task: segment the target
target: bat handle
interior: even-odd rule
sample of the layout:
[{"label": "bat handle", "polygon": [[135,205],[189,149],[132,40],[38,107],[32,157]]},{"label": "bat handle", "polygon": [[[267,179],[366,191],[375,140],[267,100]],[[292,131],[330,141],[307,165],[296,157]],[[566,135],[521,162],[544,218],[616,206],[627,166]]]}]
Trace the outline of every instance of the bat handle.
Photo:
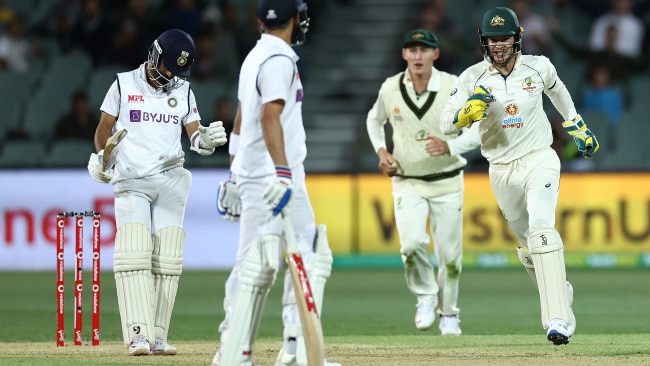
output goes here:
[{"label": "bat handle", "polygon": [[287,253],[298,253],[298,248],[295,233],[291,219],[288,209],[284,208],[281,212],[287,248]]}]

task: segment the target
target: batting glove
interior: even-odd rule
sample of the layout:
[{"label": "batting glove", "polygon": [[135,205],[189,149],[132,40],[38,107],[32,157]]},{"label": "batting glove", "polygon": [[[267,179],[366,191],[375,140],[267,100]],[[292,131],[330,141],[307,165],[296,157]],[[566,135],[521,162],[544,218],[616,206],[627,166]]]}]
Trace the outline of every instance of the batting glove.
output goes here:
[{"label": "batting glove", "polygon": [[[227,136],[222,121],[216,121],[211,123],[208,127],[199,124],[198,130],[192,135],[191,140],[195,142],[192,144],[191,149],[204,156],[213,154],[215,147],[224,145],[227,141]],[[198,138],[195,137],[198,133]]]},{"label": "batting glove", "polygon": [[580,115],[578,115],[572,120],[563,122],[562,125],[569,135],[572,136],[577,146],[579,151],[583,153],[584,158],[589,158],[599,150],[599,144],[595,136],[587,126]]},{"label": "batting glove", "polygon": [[232,173],[227,182],[220,182],[217,194],[217,209],[219,213],[223,218],[232,222],[238,222],[240,217],[242,208],[240,195],[234,176]]},{"label": "batting glove", "polygon": [[276,179],[270,183],[263,195],[263,197],[271,210],[274,216],[280,213],[285,207],[288,208],[292,195],[292,191],[293,187],[292,182],[292,174],[289,167],[281,166],[276,166]]},{"label": "batting glove", "polygon": [[487,111],[489,104],[494,101],[494,97],[484,86],[479,86],[474,89],[474,93],[467,100],[465,106],[457,111],[453,123],[457,128],[467,127],[473,123],[487,118]]},{"label": "batting glove", "polygon": [[101,150],[98,154],[94,153],[91,153],[87,167],[90,175],[94,180],[100,183],[108,183],[112,180],[113,176],[113,170],[112,168],[102,171],[102,167],[103,155],[104,150]]}]

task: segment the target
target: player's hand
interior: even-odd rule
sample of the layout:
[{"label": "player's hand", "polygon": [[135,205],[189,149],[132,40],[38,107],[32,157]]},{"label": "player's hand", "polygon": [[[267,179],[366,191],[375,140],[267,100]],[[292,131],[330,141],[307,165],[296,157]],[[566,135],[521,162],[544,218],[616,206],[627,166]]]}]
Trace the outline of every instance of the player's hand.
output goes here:
[{"label": "player's hand", "polygon": [[232,222],[238,222],[241,214],[242,207],[240,195],[235,180],[232,174],[228,181],[224,182],[220,182],[218,189],[217,202],[217,209],[219,213],[223,218]]},{"label": "player's hand", "polygon": [[391,177],[397,173],[399,169],[399,165],[392,155],[382,147],[378,152],[379,162],[379,166],[378,164],[379,169],[382,173]]},{"label": "player's hand", "polygon": [[427,136],[427,143],[425,147],[426,152],[432,156],[448,155],[450,151],[448,144],[444,139],[439,138],[435,136]]},{"label": "player's hand", "polygon": [[103,183],[108,183],[112,180],[113,176],[113,168],[105,170],[107,171],[102,171],[103,149],[98,154],[94,153],[91,154],[89,160],[87,167],[89,173],[92,178],[98,182]]},{"label": "player's hand", "polygon": [[292,176],[290,168],[283,166],[276,166],[276,179],[269,184],[263,195],[263,197],[275,217],[279,213],[284,209],[288,209],[289,204],[292,197],[292,192],[293,188],[292,181]]},{"label": "player's hand", "polygon": [[[215,148],[216,147],[224,145],[227,141],[227,135],[223,126],[222,121],[216,121],[211,123],[208,127],[199,124],[198,130],[199,134],[199,149],[196,150],[202,155],[209,155],[213,153]],[[206,150],[203,153],[202,150]]]},{"label": "player's hand", "polygon": [[579,151],[583,153],[584,158],[589,158],[599,150],[599,144],[595,136],[587,126],[580,115],[578,115],[572,120],[563,122],[562,125],[569,135],[572,136],[577,146]]},{"label": "player's hand", "polygon": [[487,118],[487,111],[489,104],[494,101],[494,97],[484,86],[479,86],[474,89],[474,93],[467,100],[465,106],[457,111],[453,123],[455,126],[460,128],[469,126],[473,123]]}]

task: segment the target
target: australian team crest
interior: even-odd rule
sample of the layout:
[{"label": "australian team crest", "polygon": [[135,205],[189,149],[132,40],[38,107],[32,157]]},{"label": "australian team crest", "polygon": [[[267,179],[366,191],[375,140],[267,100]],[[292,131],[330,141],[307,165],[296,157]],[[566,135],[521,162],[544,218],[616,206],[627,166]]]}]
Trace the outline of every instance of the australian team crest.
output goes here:
[{"label": "australian team crest", "polygon": [[177,65],[182,67],[186,65],[188,61],[189,56],[189,52],[185,51],[182,51],[180,56],[177,59]]},{"label": "australian team crest", "polygon": [[505,24],[505,19],[502,17],[498,15],[496,15],[491,19],[490,26],[504,26]]}]

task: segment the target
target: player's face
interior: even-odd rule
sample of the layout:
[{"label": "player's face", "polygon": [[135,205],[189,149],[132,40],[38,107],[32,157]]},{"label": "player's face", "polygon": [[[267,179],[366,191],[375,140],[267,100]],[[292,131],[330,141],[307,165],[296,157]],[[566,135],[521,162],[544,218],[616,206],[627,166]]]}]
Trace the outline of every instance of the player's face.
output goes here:
[{"label": "player's face", "polygon": [[408,68],[413,75],[423,75],[430,72],[434,62],[439,56],[439,49],[419,44],[415,44],[401,50],[403,58],[407,63]]},{"label": "player's face", "polygon": [[155,68],[150,64],[147,65],[147,70],[149,75],[149,79],[153,87],[157,89],[164,87],[170,83],[174,79],[175,75],[171,72],[167,70],[162,62],[159,62],[158,68]]},{"label": "player's face", "polygon": [[491,37],[487,39],[487,44],[496,64],[501,64],[506,62],[513,53],[514,36],[505,36],[503,37]]}]

